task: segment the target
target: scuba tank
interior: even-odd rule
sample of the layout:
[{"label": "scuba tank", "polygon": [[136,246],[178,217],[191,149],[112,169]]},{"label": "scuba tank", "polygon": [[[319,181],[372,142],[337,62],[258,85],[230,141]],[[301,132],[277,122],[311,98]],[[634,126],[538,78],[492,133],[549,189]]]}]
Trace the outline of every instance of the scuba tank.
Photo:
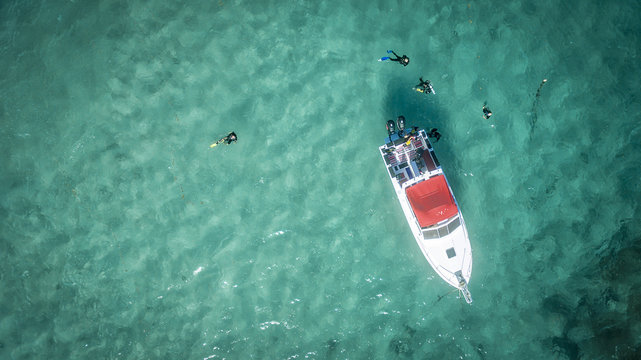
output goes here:
[{"label": "scuba tank", "polygon": [[396,132],[395,126],[396,128],[396,126],[393,120],[388,120],[386,126],[388,133],[389,137],[390,136]]}]

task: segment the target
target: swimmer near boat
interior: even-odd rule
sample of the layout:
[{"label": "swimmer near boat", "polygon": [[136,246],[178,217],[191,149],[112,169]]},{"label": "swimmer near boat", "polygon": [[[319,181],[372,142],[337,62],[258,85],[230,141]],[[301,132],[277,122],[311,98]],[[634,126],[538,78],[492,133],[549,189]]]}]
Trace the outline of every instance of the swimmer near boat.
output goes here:
[{"label": "swimmer near boat", "polygon": [[393,62],[397,62],[402,65],[405,66],[409,65],[410,59],[405,55],[401,56],[403,57],[397,55],[393,50],[387,50],[388,55],[389,54],[393,54],[396,58],[392,58],[389,56],[385,56],[380,58],[378,61],[384,61],[389,60]]},{"label": "swimmer near boat", "polygon": [[213,148],[215,147],[221,143],[226,143],[226,145],[228,145],[232,143],[237,141],[237,136],[233,131],[226,136],[213,143],[208,147]]},{"label": "swimmer near boat", "polygon": [[430,80],[424,81],[421,76],[420,80],[420,83],[414,87],[417,92],[419,92],[427,94],[436,94]]},{"label": "swimmer near boat", "polygon": [[432,94],[436,94],[434,89],[433,88],[431,84],[429,86],[429,90],[426,92],[424,89],[420,88],[415,88],[416,91],[421,93]]}]

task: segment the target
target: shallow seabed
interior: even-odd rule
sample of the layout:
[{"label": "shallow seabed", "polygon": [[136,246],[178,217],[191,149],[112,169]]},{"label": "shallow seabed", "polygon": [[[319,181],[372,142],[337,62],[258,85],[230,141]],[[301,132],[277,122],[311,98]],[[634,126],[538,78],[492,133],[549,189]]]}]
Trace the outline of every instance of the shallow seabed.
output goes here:
[{"label": "shallow seabed", "polygon": [[[328,1],[7,1],[0,4],[0,150],[3,154],[0,176],[0,359],[104,359],[367,359],[631,359],[641,357],[641,235],[639,197],[641,189],[640,2],[570,2]],[[385,136],[385,121],[403,114],[410,125],[437,127],[444,137],[434,145],[464,214],[474,252],[474,268],[470,288],[475,302],[467,306],[431,269],[412,238],[377,151]],[[412,58],[408,67],[377,61],[389,48]],[[432,81],[438,95],[428,97],[412,90],[420,75]],[[238,134],[238,143],[211,149],[207,146],[232,130]],[[480,116],[484,101],[495,114],[489,121]]]}]

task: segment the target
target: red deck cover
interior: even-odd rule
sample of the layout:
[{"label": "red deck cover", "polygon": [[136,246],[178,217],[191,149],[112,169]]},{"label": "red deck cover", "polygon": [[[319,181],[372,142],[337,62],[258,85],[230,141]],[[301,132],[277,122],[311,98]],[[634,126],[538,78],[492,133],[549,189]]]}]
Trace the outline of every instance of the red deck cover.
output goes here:
[{"label": "red deck cover", "polygon": [[450,192],[444,176],[439,175],[412,186],[406,189],[406,193],[414,213],[418,219],[419,224],[423,228],[428,227],[453,216],[458,213],[458,209]]}]

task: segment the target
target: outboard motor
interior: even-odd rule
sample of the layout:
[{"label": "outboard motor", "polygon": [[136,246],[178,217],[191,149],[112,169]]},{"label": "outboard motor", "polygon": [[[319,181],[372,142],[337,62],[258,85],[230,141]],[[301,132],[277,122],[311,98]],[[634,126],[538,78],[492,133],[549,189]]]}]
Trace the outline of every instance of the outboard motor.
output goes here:
[{"label": "outboard motor", "polygon": [[390,136],[396,132],[396,126],[393,120],[388,120],[387,123],[386,127],[388,132],[389,137]]},{"label": "outboard motor", "polygon": [[405,119],[404,116],[400,115],[402,116],[398,116],[397,121],[398,129],[398,136],[400,137],[404,136],[405,123]]},{"label": "outboard motor", "polygon": [[403,132],[405,129],[405,120],[404,116],[400,115],[402,116],[398,116],[397,121],[397,123],[399,131]]}]

